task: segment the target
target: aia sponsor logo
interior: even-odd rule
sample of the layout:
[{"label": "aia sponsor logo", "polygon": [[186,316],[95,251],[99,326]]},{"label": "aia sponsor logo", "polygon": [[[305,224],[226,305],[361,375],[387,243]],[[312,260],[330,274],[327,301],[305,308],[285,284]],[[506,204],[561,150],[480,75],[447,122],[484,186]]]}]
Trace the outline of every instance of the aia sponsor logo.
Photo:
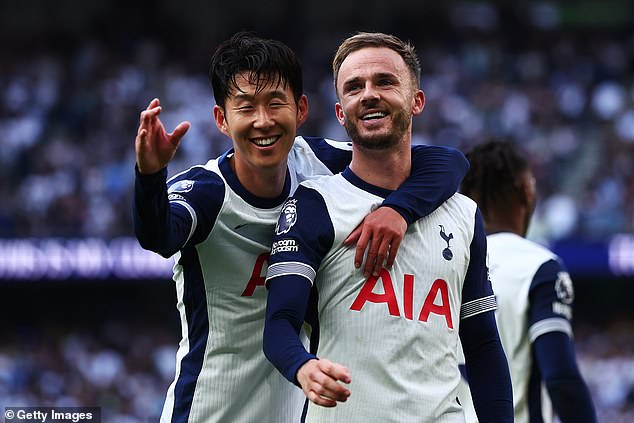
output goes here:
[{"label": "aia sponsor logo", "polygon": [[[378,276],[373,276],[367,279],[350,308],[354,311],[361,311],[365,307],[369,307],[368,303],[379,304],[384,303],[387,307],[387,312],[393,316],[403,317],[408,320],[414,320],[414,275],[404,274],[403,297],[400,306],[396,295],[392,279],[388,271],[383,268]],[[442,279],[435,279],[424,299],[423,304],[417,316],[417,321],[427,322],[431,314],[442,316],[448,328],[453,329],[452,315],[447,282]],[[380,283],[383,288],[383,293],[377,293],[373,290]]]},{"label": "aia sponsor logo", "polygon": [[253,295],[257,287],[265,287],[266,272],[268,267],[269,256],[269,252],[263,253],[258,256],[254,265],[251,276],[241,296],[246,297],[254,296]]}]

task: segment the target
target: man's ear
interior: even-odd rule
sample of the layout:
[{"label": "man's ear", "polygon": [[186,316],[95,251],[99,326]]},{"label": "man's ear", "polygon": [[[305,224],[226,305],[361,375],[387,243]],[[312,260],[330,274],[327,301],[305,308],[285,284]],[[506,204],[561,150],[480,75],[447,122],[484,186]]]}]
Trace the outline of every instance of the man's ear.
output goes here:
[{"label": "man's ear", "polygon": [[216,124],[218,128],[222,133],[230,138],[226,117],[223,108],[217,105],[214,105],[213,110],[214,117]]},{"label": "man's ear", "polygon": [[337,119],[342,126],[344,126],[346,118],[344,113],[343,108],[339,102],[338,101],[335,105],[335,112]]},{"label": "man's ear", "polygon": [[302,95],[299,100],[297,104],[297,128],[299,128],[307,119],[309,114],[308,107],[308,101],[306,95]]},{"label": "man's ear", "polygon": [[537,197],[536,188],[536,182],[534,177],[532,173],[528,172],[523,173],[518,182],[519,186],[518,188],[520,197],[519,199],[520,203],[528,208],[531,213],[535,206]]},{"label": "man's ear", "polygon": [[423,91],[421,90],[417,90],[415,94],[414,99],[412,110],[412,114],[415,115],[419,115],[423,111],[425,104],[425,96]]}]

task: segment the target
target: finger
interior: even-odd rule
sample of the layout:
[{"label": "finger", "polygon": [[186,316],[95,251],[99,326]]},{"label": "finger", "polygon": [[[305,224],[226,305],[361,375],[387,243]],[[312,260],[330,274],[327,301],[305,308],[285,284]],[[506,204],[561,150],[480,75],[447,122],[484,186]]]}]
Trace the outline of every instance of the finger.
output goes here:
[{"label": "finger", "polygon": [[350,395],[350,390],[334,379],[319,371],[314,377],[309,386],[309,389],[317,393],[322,397],[328,398],[337,401],[345,402]]},{"label": "finger", "polygon": [[189,129],[191,125],[189,122],[185,121],[183,122],[182,122],[178,125],[177,126],[172,133],[168,134],[169,139],[171,143],[175,146],[178,146],[182,138]]},{"label": "finger", "polygon": [[140,128],[137,135],[136,140],[136,144],[139,149],[145,149],[146,145],[147,135],[148,131],[144,128]]},{"label": "finger", "polygon": [[373,276],[377,276],[380,274],[374,270],[378,254],[378,249],[382,238],[376,239],[377,238],[372,238],[368,252],[366,257],[366,261],[364,269],[364,276],[369,277],[371,273]]},{"label": "finger", "polygon": [[363,231],[364,225],[361,229],[361,233],[357,241],[355,254],[354,263],[355,268],[360,268],[362,264],[365,253],[369,243],[371,242],[371,238],[370,231],[367,230]]},{"label": "finger", "polygon": [[360,224],[352,231],[344,241],[344,245],[348,246],[352,245],[358,241],[361,235],[362,231],[362,224]]},{"label": "finger", "polygon": [[320,397],[342,402],[346,401],[350,395],[350,390],[332,378],[323,373],[319,372],[314,375],[314,380],[310,381],[309,390],[316,392]]},{"label": "finger", "polygon": [[393,239],[391,245],[390,243],[388,258],[387,256],[387,261],[386,265],[388,269],[391,269],[395,261],[395,260],[402,238],[398,237],[394,239]]},{"label": "finger", "polygon": [[159,105],[159,99],[157,98],[153,98],[155,99],[151,100],[146,109],[147,110],[153,109]]},{"label": "finger", "polygon": [[336,401],[331,399],[320,396],[319,394],[314,391],[309,391],[307,395],[306,395],[309,400],[318,405],[330,408],[337,406]]},{"label": "finger", "polygon": [[320,396],[320,397],[329,399],[333,401],[342,402],[346,402],[350,395],[350,391],[339,383],[332,381],[330,381],[324,385],[322,385],[316,391]]},{"label": "finger", "polygon": [[373,271],[373,275],[378,275],[383,267],[387,255],[390,248],[390,240],[386,237],[384,237],[381,242],[377,254],[377,256]]},{"label": "finger", "polygon": [[350,383],[351,381],[350,370],[346,367],[340,364],[332,362],[327,359],[323,359],[318,362],[319,370],[324,374],[335,380],[341,381],[345,383]]},{"label": "finger", "polygon": [[148,109],[142,112],[140,118],[141,126],[143,127],[147,127],[151,124],[152,120],[156,118],[161,111],[161,106],[157,106],[151,109]]}]

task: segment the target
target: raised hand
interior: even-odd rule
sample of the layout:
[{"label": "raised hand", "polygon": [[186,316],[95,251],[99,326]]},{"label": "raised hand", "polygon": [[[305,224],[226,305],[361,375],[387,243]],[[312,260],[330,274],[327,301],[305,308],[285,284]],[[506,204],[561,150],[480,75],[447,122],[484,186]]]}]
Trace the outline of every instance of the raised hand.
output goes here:
[{"label": "raised hand", "polygon": [[364,254],[367,248],[368,252],[363,272],[365,277],[372,275],[378,276],[384,264],[389,269],[393,264],[399,247],[407,230],[407,223],[399,213],[390,207],[381,207],[366,216],[363,220],[344,241],[345,245],[352,246],[356,241],[356,250],[354,264],[356,268],[361,268]]},{"label": "raised hand", "polygon": [[151,101],[146,109],[140,115],[140,124],[135,141],[136,161],[140,173],[145,174],[149,174],[154,173],[166,167],[173,157],[183,136],[190,127],[190,123],[186,121],[179,123],[172,133],[167,133],[163,124],[159,118],[161,108],[159,100],[156,98]]},{"label": "raised hand", "polygon": [[311,359],[302,365],[297,372],[297,379],[304,393],[309,400],[318,405],[326,407],[335,407],[338,402],[345,402],[350,395],[350,390],[339,382],[351,383],[350,371],[346,367],[330,361],[326,359]]}]

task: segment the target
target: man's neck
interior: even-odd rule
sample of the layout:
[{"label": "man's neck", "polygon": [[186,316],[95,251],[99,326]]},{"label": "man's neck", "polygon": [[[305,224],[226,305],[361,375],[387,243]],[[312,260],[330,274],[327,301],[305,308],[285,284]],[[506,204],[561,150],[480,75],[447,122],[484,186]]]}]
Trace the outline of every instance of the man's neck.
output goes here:
[{"label": "man's neck", "polygon": [[237,161],[235,156],[229,159],[231,168],[241,185],[252,194],[261,198],[275,198],[280,196],[283,192],[286,178],[287,168],[286,162],[279,166],[274,168],[256,168],[244,163]]},{"label": "man's neck", "polygon": [[411,169],[411,149],[409,145],[405,148],[401,146],[391,150],[373,150],[365,149],[353,143],[353,157],[349,168],[362,180],[372,185],[391,190],[396,190],[409,177]]},{"label": "man's neck", "polygon": [[493,212],[489,211],[488,215],[488,219],[485,219],[485,230],[487,234],[503,232],[508,232],[516,234],[522,237],[525,237],[525,226],[524,222],[525,216],[523,209],[512,204],[509,204],[506,210],[499,212]]}]

